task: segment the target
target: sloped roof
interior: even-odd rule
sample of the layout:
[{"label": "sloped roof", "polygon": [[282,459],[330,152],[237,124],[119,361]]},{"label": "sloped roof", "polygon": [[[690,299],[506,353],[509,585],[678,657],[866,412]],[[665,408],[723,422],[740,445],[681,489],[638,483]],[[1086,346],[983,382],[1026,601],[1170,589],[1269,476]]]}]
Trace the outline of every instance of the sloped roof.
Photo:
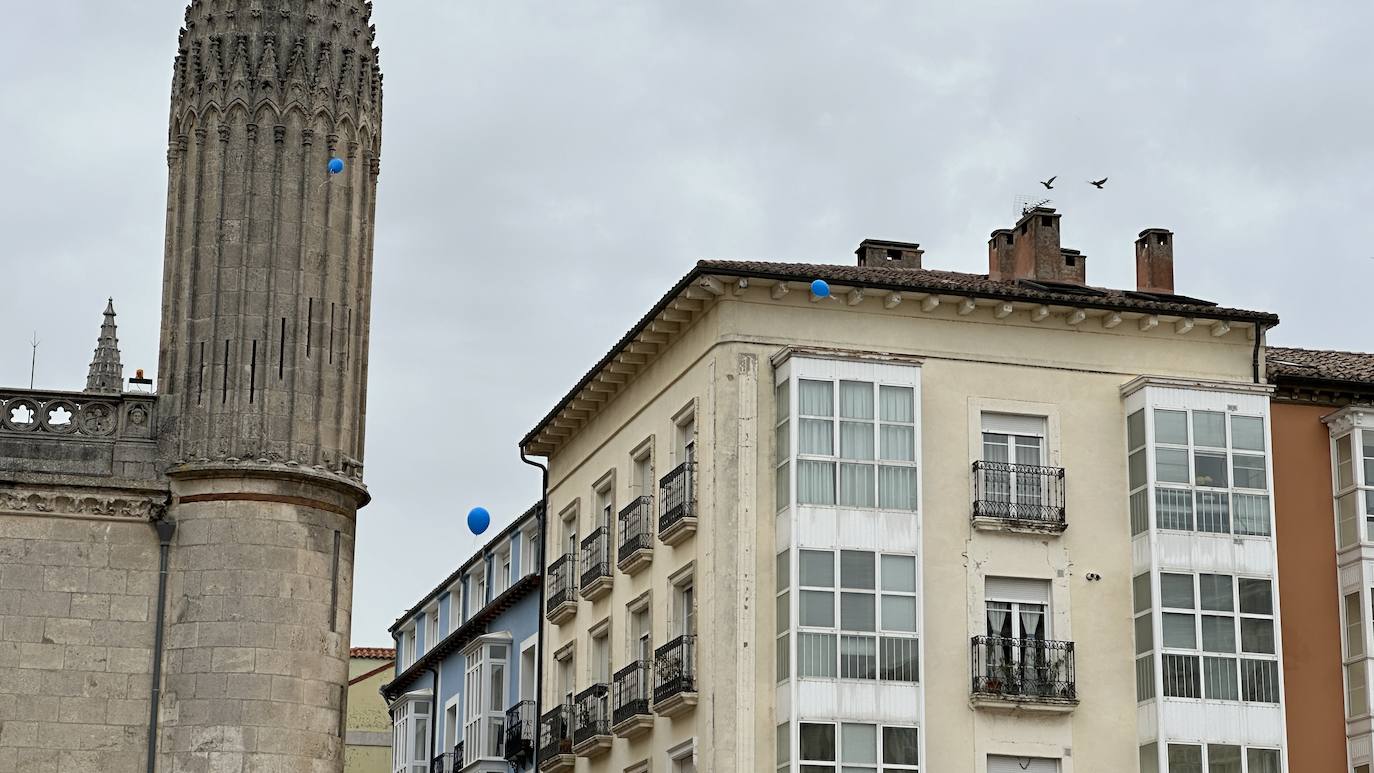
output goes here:
[{"label": "sloped roof", "polygon": [[350,658],[381,660],[395,660],[396,650],[392,648],[355,647],[350,649]]},{"label": "sloped roof", "polygon": [[1374,354],[1366,353],[1281,347],[1269,347],[1266,351],[1266,361],[1267,371],[1271,380],[1293,379],[1298,380],[1316,380],[1357,384],[1374,385]]}]

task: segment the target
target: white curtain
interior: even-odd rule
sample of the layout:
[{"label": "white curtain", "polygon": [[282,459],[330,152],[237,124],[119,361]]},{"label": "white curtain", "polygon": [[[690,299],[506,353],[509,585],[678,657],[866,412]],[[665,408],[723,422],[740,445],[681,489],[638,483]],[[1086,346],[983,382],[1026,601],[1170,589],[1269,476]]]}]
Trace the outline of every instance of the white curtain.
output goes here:
[{"label": "white curtain", "polygon": [[861,382],[841,381],[840,386],[840,416],[844,418],[863,419],[873,419],[874,415],[873,410],[874,406],[873,385],[867,382]]},{"label": "white curtain", "polygon": [[799,383],[799,414],[805,416],[833,416],[833,382],[802,380]]},{"label": "white curtain", "polygon": [[804,419],[799,419],[798,433],[799,453],[829,456],[834,456],[833,421],[822,419]]},{"label": "white curtain", "polygon": [[870,460],[874,459],[874,424],[867,422],[840,421],[840,457],[847,459]]},{"label": "white curtain", "polygon": [[834,463],[805,460],[797,460],[797,501],[802,504],[812,504],[831,505],[835,504],[835,484]]},{"label": "white curtain", "polygon": [[879,390],[880,408],[879,415],[883,421],[900,422],[909,424],[914,422],[913,389],[908,387],[881,386]]},{"label": "white curtain", "polygon": [[896,461],[914,461],[914,430],[912,426],[883,424],[880,428],[880,459]]},{"label": "white curtain", "polygon": [[879,466],[879,508],[895,510],[915,511],[917,499],[916,467]]},{"label": "white curtain", "polygon": [[874,466],[870,464],[840,464],[838,504],[861,507],[875,507],[875,473]]}]

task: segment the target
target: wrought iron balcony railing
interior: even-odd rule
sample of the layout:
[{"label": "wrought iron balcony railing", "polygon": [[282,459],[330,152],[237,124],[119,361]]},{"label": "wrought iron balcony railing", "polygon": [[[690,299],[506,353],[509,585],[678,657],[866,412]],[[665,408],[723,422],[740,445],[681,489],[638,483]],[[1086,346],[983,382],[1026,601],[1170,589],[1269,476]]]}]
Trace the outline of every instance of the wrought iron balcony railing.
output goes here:
[{"label": "wrought iron balcony railing", "polygon": [[623,722],[636,716],[651,716],[650,707],[650,664],[645,661],[636,661],[615,673],[613,684],[614,694],[613,724],[617,726]]},{"label": "wrought iron balcony railing", "polygon": [[595,530],[581,542],[581,570],[580,587],[586,589],[601,578],[611,576],[609,537],[607,528],[603,526]]},{"label": "wrought iron balcony railing", "polygon": [[531,758],[534,746],[536,728],[535,715],[535,702],[531,700],[524,700],[510,707],[506,712],[504,730],[504,758],[518,766]]},{"label": "wrought iron balcony railing", "polygon": [[609,686],[604,683],[593,685],[577,695],[575,699],[575,721],[573,733],[573,745],[577,746],[598,736],[610,736]]},{"label": "wrought iron balcony railing", "polygon": [[694,483],[693,477],[694,461],[690,459],[670,470],[660,481],[660,512],[658,528],[660,536],[674,529],[677,525],[685,520],[696,516]]},{"label": "wrought iron balcony railing", "polygon": [[456,764],[451,754],[441,753],[436,756],[431,762],[430,769],[432,773],[454,773],[461,766]]},{"label": "wrought iron balcony railing", "polygon": [[1061,468],[983,461],[973,463],[975,486],[972,517],[1024,523],[1044,528],[1061,529],[1065,526],[1065,497],[1064,488],[1065,470]]},{"label": "wrought iron balcony railing", "polygon": [[1074,642],[979,636],[972,639],[972,692],[977,695],[1019,700],[1077,701],[1074,647]]},{"label": "wrought iron balcony railing", "polygon": [[618,518],[619,524],[619,542],[617,554],[617,560],[621,562],[632,556],[639,550],[652,549],[653,541],[652,515],[653,497],[646,495],[636,498],[620,511]]},{"label": "wrought iron balcony railing", "polygon": [[576,581],[574,575],[576,562],[573,554],[566,554],[556,559],[548,568],[547,577],[547,610],[552,610],[569,601],[575,601]]},{"label": "wrought iron balcony railing", "polygon": [[572,754],[573,704],[564,704],[556,707],[542,716],[540,720],[538,748],[540,761],[547,761],[556,756]]},{"label": "wrought iron balcony railing", "polygon": [[695,670],[695,649],[696,635],[683,635],[656,649],[654,668],[654,701],[658,703],[679,694],[696,691]]}]

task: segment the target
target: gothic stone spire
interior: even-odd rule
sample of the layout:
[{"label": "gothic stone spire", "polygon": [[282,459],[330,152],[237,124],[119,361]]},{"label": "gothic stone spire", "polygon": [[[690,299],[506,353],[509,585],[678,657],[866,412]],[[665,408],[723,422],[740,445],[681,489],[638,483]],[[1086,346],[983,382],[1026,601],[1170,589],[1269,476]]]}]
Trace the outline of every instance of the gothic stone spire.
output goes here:
[{"label": "gothic stone spire", "polygon": [[109,394],[118,394],[122,392],[123,372],[118,344],[116,324],[112,298],[110,298],[105,311],[99,337],[89,369],[86,389],[86,393]]}]

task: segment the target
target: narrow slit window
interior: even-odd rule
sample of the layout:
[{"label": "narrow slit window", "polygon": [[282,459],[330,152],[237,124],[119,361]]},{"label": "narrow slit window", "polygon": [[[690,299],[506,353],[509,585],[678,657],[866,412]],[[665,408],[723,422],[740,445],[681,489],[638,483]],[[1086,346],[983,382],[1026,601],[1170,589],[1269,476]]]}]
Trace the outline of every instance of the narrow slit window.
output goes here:
[{"label": "narrow slit window", "polygon": [[230,340],[226,339],[224,343],[224,350],[222,374],[222,403],[227,403],[228,383],[229,358]]},{"label": "narrow slit window", "polygon": [[308,359],[311,355],[313,340],[313,304],[314,298],[308,299],[308,314],[306,330],[306,355]]},{"label": "narrow slit window", "polygon": [[255,338],[252,342],[250,366],[250,404],[255,403],[256,364],[257,348],[257,341]]},{"label": "narrow slit window", "polygon": [[197,405],[201,404],[203,395],[205,363],[205,343],[203,340],[200,344],[200,358],[198,370]]},{"label": "narrow slit window", "polygon": [[286,343],[286,317],[282,317],[279,344],[278,373],[279,380],[284,379],[285,341]]}]

